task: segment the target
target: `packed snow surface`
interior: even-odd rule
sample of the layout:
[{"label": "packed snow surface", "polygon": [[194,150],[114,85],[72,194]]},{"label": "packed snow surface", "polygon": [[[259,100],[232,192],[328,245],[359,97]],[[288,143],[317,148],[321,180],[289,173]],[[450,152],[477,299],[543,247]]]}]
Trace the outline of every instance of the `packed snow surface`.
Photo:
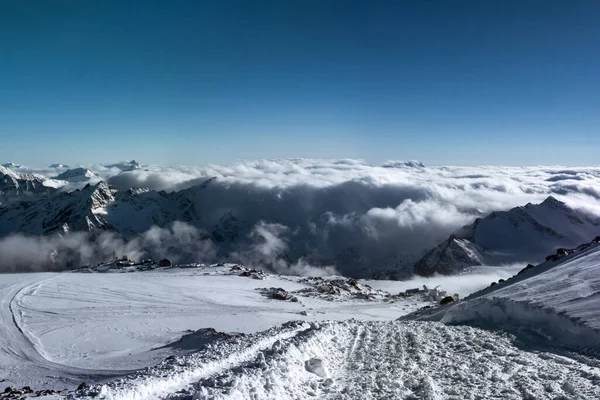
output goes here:
[{"label": "packed snow surface", "polygon": [[[62,273],[0,274],[0,380],[7,386],[30,386],[36,388],[73,388],[83,381],[92,382],[152,365],[172,354],[173,349],[165,346],[196,330],[209,327],[226,332],[256,333],[292,320],[318,321],[357,318],[372,320],[391,320],[433,302],[422,297],[398,298],[357,284],[353,286],[332,277],[333,286],[321,278],[310,281],[303,278],[271,275],[240,276],[241,271],[225,266],[216,266],[164,269],[134,273],[135,267],[124,267],[113,273]],[[281,288],[297,297],[299,302],[283,301],[270,298],[260,289]],[[344,285],[353,289],[355,293],[342,289]]]},{"label": "packed snow surface", "polygon": [[350,321],[316,323],[292,322],[256,335],[226,339],[192,355],[169,359],[155,367],[112,383],[77,392],[72,399],[142,400],[147,399],[241,399],[456,399],[597,399],[600,395],[600,369],[563,356],[519,348],[511,337],[468,327],[453,327],[434,322],[364,321]]},{"label": "packed snow surface", "polygon": [[549,261],[531,268],[506,281],[474,293],[463,301],[451,306],[419,312],[406,318],[416,318],[422,320],[436,320],[451,324],[467,324],[537,335],[537,341],[544,341],[554,346],[563,347],[597,356],[600,355],[600,308],[598,304],[600,297],[600,243],[595,241],[572,250],[563,250],[571,253],[558,256],[551,256]]},{"label": "packed snow surface", "polygon": [[[202,265],[141,271],[147,264],[124,266],[111,270],[113,263],[61,274],[8,274],[0,276],[1,323],[3,334],[0,338],[0,378],[6,386],[44,388],[73,389],[83,381],[93,385],[67,394],[63,392],[53,398],[114,400],[285,399],[321,398],[336,399],[600,399],[600,362],[589,356],[530,347],[519,337],[469,326],[446,325],[439,322],[397,321],[398,317],[435,304],[424,295],[405,297],[397,294],[420,284],[434,288],[435,277],[410,282],[358,281],[341,277],[310,278],[272,275],[234,264]],[[568,259],[591,273],[594,251],[586,251]],[[461,278],[463,282],[480,275],[476,289],[482,288],[486,269],[482,266]],[[563,301],[585,293],[582,281],[579,287],[564,291]],[[457,277],[437,277],[446,288]],[[513,273],[516,267],[497,267],[501,275]],[[547,283],[529,286],[542,292]],[[471,286],[457,286],[459,292],[466,293]],[[553,304],[551,294],[540,300]],[[461,304],[443,309],[458,310]]]}]

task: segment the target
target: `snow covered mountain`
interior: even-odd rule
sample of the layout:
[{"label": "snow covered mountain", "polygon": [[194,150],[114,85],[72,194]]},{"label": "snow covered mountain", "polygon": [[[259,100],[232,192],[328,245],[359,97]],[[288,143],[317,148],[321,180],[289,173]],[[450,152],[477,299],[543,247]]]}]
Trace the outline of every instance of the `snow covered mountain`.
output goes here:
[{"label": "snow covered mountain", "polygon": [[88,169],[84,168],[75,168],[73,169],[69,169],[56,176],[54,179],[58,180],[62,180],[72,182],[83,182],[88,181],[91,179],[99,177]]},{"label": "snow covered mountain", "polygon": [[44,194],[53,191],[52,188],[44,186],[46,178],[40,175],[36,174],[19,173],[0,165],[0,207],[11,200],[27,198],[40,194]]},{"label": "snow covered mountain", "polygon": [[43,235],[57,232],[84,231],[88,232],[111,229],[105,217],[105,208],[114,198],[116,190],[103,182],[95,186],[88,185],[83,189],[69,193],[63,192],[47,197],[42,197],[31,201],[14,203],[8,207],[0,208],[0,236],[5,236],[11,233],[23,233],[33,235]]},{"label": "snow covered mountain", "polygon": [[470,266],[503,263],[518,261],[542,261],[547,254],[552,253],[558,248],[564,247],[568,248],[587,241],[600,233],[600,219],[571,208],[551,196],[539,204],[529,204],[503,212],[493,212],[485,218],[478,218],[471,224],[460,229],[439,245],[425,254],[425,256],[414,265],[415,274],[429,276],[437,273],[448,274],[459,272]]},{"label": "snow covered mountain", "polygon": [[436,247],[427,252],[414,266],[415,273],[422,276],[430,276],[437,273],[440,274],[449,275],[471,266],[484,265],[490,256],[487,252],[468,240],[451,235],[448,239]]},{"label": "snow covered mountain", "polygon": [[[316,219],[310,214],[303,215],[300,208],[292,221],[288,211],[297,199],[292,196],[287,197],[291,203],[286,204],[280,199],[267,196],[259,192],[243,204],[235,201],[241,188],[217,184],[213,178],[198,185],[175,192],[158,191],[141,188],[121,191],[105,183],[70,192],[54,190],[47,196],[27,198],[26,202],[15,202],[0,209],[0,237],[13,233],[40,235],[71,231],[99,232],[108,230],[127,240],[133,239],[155,227],[169,227],[178,220],[197,230],[196,237],[212,241],[220,259],[228,260],[230,255],[255,259],[258,264],[267,265],[281,261],[288,266],[303,258],[312,265],[321,266],[335,265],[345,274],[353,277],[404,278],[414,272],[428,277],[436,273],[451,274],[476,265],[517,261],[536,261],[560,247],[570,247],[596,236],[600,230],[600,221],[571,208],[551,197],[539,205],[530,204],[503,212],[494,212],[461,229],[415,263],[414,255],[391,251],[373,252],[362,236],[344,236],[344,241],[336,242],[335,232],[326,219]],[[22,176],[8,169],[7,182],[11,182],[13,192],[25,184],[38,188],[42,181],[20,180]],[[69,170],[63,178],[77,178],[89,176],[85,169]],[[310,221],[309,228],[287,229],[299,219]],[[268,242],[268,246],[257,252],[248,246],[263,246],[261,242]],[[253,235],[256,229],[263,230]]]},{"label": "snow covered mountain", "polygon": [[56,163],[49,166],[48,168],[59,169],[66,169],[70,168],[69,165],[64,164],[60,163]]},{"label": "snow covered mountain", "polygon": [[6,168],[16,169],[20,169],[24,167],[23,166],[19,164],[14,163],[10,161],[1,165]]}]

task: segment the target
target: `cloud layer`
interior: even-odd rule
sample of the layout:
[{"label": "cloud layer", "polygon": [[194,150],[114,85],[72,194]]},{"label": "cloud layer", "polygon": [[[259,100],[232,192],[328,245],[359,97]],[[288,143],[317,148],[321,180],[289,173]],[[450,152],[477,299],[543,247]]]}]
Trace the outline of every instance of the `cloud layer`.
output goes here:
[{"label": "cloud layer", "polygon": [[[150,165],[131,171],[95,166],[86,166],[121,191],[137,186],[166,191],[172,200],[185,196],[193,206],[197,217],[188,221],[190,225],[153,227],[149,225],[139,230],[144,232],[136,246],[124,242],[120,246],[142,249],[149,243],[164,250],[171,237],[178,237],[173,246],[184,246],[188,257],[195,255],[191,248],[197,245],[200,251],[195,254],[200,259],[214,258],[235,259],[285,272],[292,268],[308,268],[312,265],[334,268],[343,273],[363,275],[365,271],[404,268],[418,258],[424,251],[440,242],[456,229],[492,211],[504,210],[530,202],[539,203],[551,194],[574,208],[600,216],[600,168],[528,167],[425,167],[417,162],[390,161],[380,166],[370,165],[359,160],[262,160],[225,166],[211,165],[204,167],[163,167]],[[226,215],[232,216],[241,238],[233,244],[226,241],[208,243],[202,238],[221,224]],[[0,242],[0,256],[8,249]],[[102,255],[102,246],[90,252]],[[187,242],[178,242],[187,235]],[[45,249],[46,243],[37,244]]]}]

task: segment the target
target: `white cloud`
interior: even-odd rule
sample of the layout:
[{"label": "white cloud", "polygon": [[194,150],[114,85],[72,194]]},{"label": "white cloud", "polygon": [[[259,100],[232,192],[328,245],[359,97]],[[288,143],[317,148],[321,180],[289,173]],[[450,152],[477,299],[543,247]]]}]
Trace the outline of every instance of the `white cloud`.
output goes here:
[{"label": "white cloud", "polygon": [[483,166],[475,167],[423,167],[414,162],[389,161],[382,165],[372,165],[360,160],[327,160],[294,159],[290,160],[262,160],[225,165],[166,167],[147,165],[130,172],[99,166],[86,166],[102,178],[122,190],[132,187],[147,187],[168,192],[186,190],[216,177],[204,190],[189,192],[199,219],[193,222],[199,229],[210,230],[227,211],[249,226],[255,237],[243,241],[244,248],[228,249],[239,256],[242,252],[249,260],[248,241],[255,240],[252,256],[262,255],[262,262],[276,266],[283,259],[285,268],[303,262],[308,264],[335,265],[342,273],[351,270],[352,259],[365,268],[394,267],[394,263],[409,264],[424,251],[444,239],[456,229],[492,211],[504,210],[530,202],[539,203],[551,194],[573,207],[600,216],[600,167],[567,168],[558,166],[520,167]]},{"label": "white cloud", "polygon": [[211,241],[204,238],[200,230],[187,224],[177,221],[164,228],[154,227],[140,235],[133,240],[126,241],[111,232],[105,232],[97,235],[81,232],[75,232],[68,235],[57,235],[36,237],[19,234],[11,235],[0,240],[0,272],[9,272],[51,270],[61,270],[67,267],[77,267],[111,260],[114,255],[121,256],[125,255],[134,260],[140,260],[147,257],[157,260],[166,257],[175,262],[184,262],[189,260],[210,262],[215,259],[216,249]]}]

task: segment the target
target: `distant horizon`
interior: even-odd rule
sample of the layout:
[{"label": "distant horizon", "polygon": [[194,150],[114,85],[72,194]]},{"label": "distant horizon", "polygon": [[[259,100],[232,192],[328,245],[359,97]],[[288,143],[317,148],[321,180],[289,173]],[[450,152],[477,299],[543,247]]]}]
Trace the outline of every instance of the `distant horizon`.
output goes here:
[{"label": "distant horizon", "polygon": [[110,0],[99,2],[22,2],[9,0],[0,3],[0,32],[6,40],[0,40],[0,74],[5,78],[0,88],[0,159],[31,165],[49,165],[57,159],[65,163],[99,163],[106,159],[122,160],[133,156],[147,163],[166,165],[228,164],[240,160],[306,158],[319,159],[355,158],[375,163],[390,159],[417,159],[428,165],[592,165],[598,162],[600,119],[600,2],[555,0],[519,2],[443,1],[286,1],[170,2],[152,1],[133,3]]},{"label": "distant horizon", "polygon": [[[25,170],[40,170],[54,168],[60,169],[60,167],[51,167],[60,164],[65,165],[65,169],[98,167],[130,162],[138,162],[142,167],[147,166],[155,166],[172,168],[183,167],[194,167],[203,168],[211,165],[222,166],[244,164],[253,162],[268,161],[288,161],[299,160],[322,161],[331,161],[350,160],[362,163],[374,167],[382,166],[389,162],[396,162],[403,163],[418,162],[422,163],[425,168],[456,167],[507,167],[511,168],[528,167],[541,167],[558,168],[562,167],[575,168],[595,168],[600,167],[600,162],[587,164],[498,164],[494,163],[470,164],[429,164],[416,159],[387,159],[380,161],[373,162],[365,159],[345,157],[341,158],[322,158],[300,157],[281,157],[277,158],[239,159],[230,162],[216,163],[211,162],[191,164],[174,164],[146,163],[141,159],[135,158],[115,160],[109,160],[102,162],[52,162],[44,164],[32,164],[17,162],[14,160],[8,160],[0,161],[0,165],[17,171],[21,168]],[[10,163],[19,167],[10,167],[6,165]]]}]

